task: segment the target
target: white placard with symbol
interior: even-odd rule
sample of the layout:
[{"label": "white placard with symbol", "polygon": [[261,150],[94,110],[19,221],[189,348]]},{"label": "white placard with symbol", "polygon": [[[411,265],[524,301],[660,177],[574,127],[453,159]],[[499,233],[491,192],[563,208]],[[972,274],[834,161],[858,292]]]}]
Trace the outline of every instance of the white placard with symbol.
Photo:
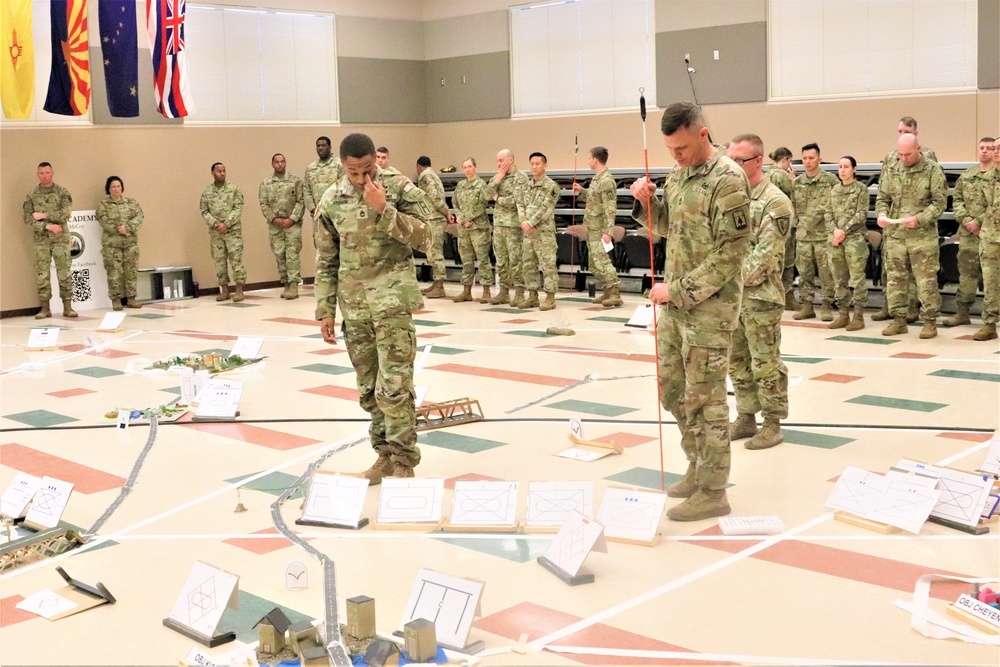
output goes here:
[{"label": "white placard with symbol", "polygon": [[421,569],[409,598],[401,627],[413,620],[423,618],[433,623],[438,643],[459,649],[465,646],[474,618],[480,615],[480,600],[484,587],[484,583],[447,575],[426,569]]},{"label": "white placard with symbol", "polygon": [[646,542],[651,541],[655,538],[666,500],[666,495],[660,492],[635,490],[619,487],[608,487],[605,491],[600,511],[597,518],[604,527],[605,537]]},{"label": "white placard with symbol", "polygon": [[244,359],[257,359],[264,340],[262,337],[254,337],[238,336],[237,340],[234,345],[229,355],[231,357],[238,356]]},{"label": "white placard with symbol", "polygon": [[593,482],[587,481],[579,482],[530,482],[528,489],[526,522],[528,526],[562,526],[574,510],[588,516],[592,515]]},{"label": "white placard with symbol", "polygon": [[937,479],[913,475],[886,476],[849,466],[840,476],[826,506],[833,509],[841,510],[866,519],[898,527],[917,534],[941,496],[941,492],[935,489]]},{"label": "white placard with symbol", "polygon": [[316,471],[307,492],[302,519],[336,525],[357,526],[363,509],[369,482],[366,478],[343,476]]},{"label": "white placard with symbol", "polygon": [[25,517],[25,523],[36,528],[53,528],[57,526],[65,509],[74,484],[46,476],[42,480],[33,502]]},{"label": "white placard with symbol", "polygon": [[60,328],[56,327],[47,327],[43,328],[34,328],[30,330],[29,337],[25,349],[29,351],[34,350],[54,349],[56,347],[60,332]]},{"label": "white placard with symbol", "polygon": [[75,602],[48,589],[44,589],[34,594],[15,604],[17,608],[36,614],[45,618],[51,618],[63,612],[76,608],[78,606]]},{"label": "white placard with symbol", "polygon": [[96,330],[99,331],[111,332],[120,331],[125,318],[127,314],[124,312],[114,312],[114,311],[105,314],[100,324]]},{"label": "white placard with symbol", "polygon": [[453,525],[473,525],[510,526],[515,523],[519,482],[499,481],[482,481],[458,480],[455,484],[450,522]]},{"label": "white placard with symbol", "polygon": [[545,558],[571,576],[576,576],[591,551],[607,552],[607,547],[604,535],[604,528],[600,523],[578,512],[574,511],[563,525],[545,553]]},{"label": "white placard with symbol", "polygon": [[227,606],[235,608],[238,598],[238,576],[218,569],[204,562],[196,561],[193,566],[181,591],[170,613],[169,618],[180,624],[208,637],[214,636],[218,624]]},{"label": "white placard with symbol", "polygon": [[29,504],[41,486],[42,479],[23,472],[19,472],[0,498],[0,513],[12,519],[21,518],[27,510]]}]

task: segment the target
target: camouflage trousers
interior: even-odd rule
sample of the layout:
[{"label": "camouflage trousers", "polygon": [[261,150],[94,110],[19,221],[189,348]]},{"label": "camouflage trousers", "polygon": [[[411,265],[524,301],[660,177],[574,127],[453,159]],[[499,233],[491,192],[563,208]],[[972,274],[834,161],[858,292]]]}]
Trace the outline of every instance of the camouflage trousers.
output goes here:
[{"label": "camouflage trousers", "polygon": [[414,325],[410,314],[372,320],[343,320],[342,327],[346,348],[355,371],[360,405],[371,417],[369,432],[372,446],[379,454],[389,455],[392,459],[416,467],[421,457],[417,442],[415,404],[415,392],[413,381],[416,346]]},{"label": "camouflage trousers", "polygon": [[301,276],[301,266],[300,255],[302,247],[302,224],[294,224],[286,229],[277,228],[273,225],[268,225],[270,246],[276,260],[280,281],[284,284],[297,284]]},{"label": "camouflage trousers", "polygon": [[50,268],[53,261],[56,267],[60,298],[64,300],[72,298],[71,247],[71,236],[67,233],[56,236],[46,232],[45,237],[35,236],[34,244],[36,283],[37,292],[40,303],[45,304],[52,298],[51,277],[51,272]]},{"label": "camouflage trousers", "polygon": [[523,232],[520,227],[513,227],[495,226],[493,233],[493,247],[496,260],[496,269],[501,289],[505,289],[523,287],[522,260],[522,244]]},{"label": "camouflage trousers", "polygon": [[866,307],[868,294],[866,271],[870,250],[869,245],[865,237],[860,232],[846,237],[839,246],[833,246],[829,247],[830,265],[834,286],[834,297],[840,307],[855,306]]},{"label": "camouflage trousers", "polygon": [[108,296],[113,301],[126,297],[135,297],[137,293],[137,273],[139,254],[139,247],[137,241],[134,241],[120,245],[103,244],[101,252],[107,276]]},{"label": "camouflage trousers", "polygon": [[890,237],[884,240],[886,255],[887,273],[886,290],[889,312],[894,318],[906,316],[909,303],[909,286],[912,281],[916,283],[916,293],[921,305],[920,316],[923,321],[937,318],[940,311],[941,299],[937,283],[937,276],[939,269],[939,247],[936,232],[923,236]]},{"label": "camouflage trousers", "polygon": [[229,229],[224,235],[214,230],[209,230],[211,255],[216,269],[218,281],[220,286],[229,284],[229,265],[232,265],[233,280],[238,286],[246,283],[246,273],[242,260],[244,243],[241,228]]},{"label": "camouflage trousers", "polygon": [[556,265],[557,244],[554,224],[536,227],[532,233],[523,235],[522,260],[522,272],[525,289],[537,292],[540,288],[547,292],[554,293],[558,291],[558,275]]},{"label": "camouflage trousers", "polygon": [[959,233],[959,247],[957,259],[960,279],[958,288],[956,292],[956,304],[970,306],[974,304],[978,291],[979,283],[982,278],[982,272],[980,260],[980,237],[971,233]]},{"label": "camouflage trousers", "polygon": [[676,419],[681,435],[681,446],[688,461],[696,464],[696,482],[700,488],[715,491],[724,490],[728,482],[730,469],[730,438],[726,383],[729,356],[728,335],[724,347],[707,347],[692,345],[692,339],[698,339],[698,333],[687,326],[687,317],[681,313],[672,313],[662,306],[658,314],[657,329],[657,346],[659,358],[659,395],[661,403]]},{"label": "camouflage trousers", "polygon": [[610,259],[603,245],[601,231],[588,229],[587,247],[588,251],[588,266],[590,273],[594,276],[596,284],[599,289],[605,289],[619,284],[618,274]]},{"label": "camouflage trousers", "polygon": [[982,317],[984,324],[997,324],[1000,319],[1000,242],[980,239],[980,260],[982,269],[984,286],[984,297]]},{"label": "camouflage trousers", "polygon": [[475,264],[478,259],[479,265],[479,285],[487,287],[492,287],[494,283],[494,275],[493,268],[490,258],[490,249],[492,241],[492,231],[491,227],[478,228],[474,227],[470,228],[459,225],[458,230],[459,251],[462,263],[461,284],[471,286],[473,283],[476,269]]},{"label": "camouflage trousers", "polygon": [[443,249],[446,222],[444,218],[436,218],[427,221],[427,226],[429,239],[426,254],[428,264],[431,265],[432,279],[436,281],[447,279]]},{"label": "camouflage trousers", "polygon": [[735,392],[737,411],[741,414],[754,414],[761,412],[765,418],[786,419],[788,415],[788,371],[780,355],[781,333],[780,324],[784,305],[746,298],[742,303],[737,327],[733,332],[729,362],[729,372]]},{"label": "camouflage trousers", "polygon": [[[830,272],[829,245],[828,241],[811,241],[798,239],[796,246],[796,265],[799,275],[799,302],[804,303],[811,303],[816,291],[821,291],[824,301],[832,301],[834,297],[833,284]],[[819,285],[815,284],[818,276]]]},{"label": "camouflage trousers", "polygon": [[[888,240],[883,236],[883,241],[880,248],[882,263],[880,278],[883,291],[886,296],[886,307],[888,310],[888,291],[887,287],[888,281],[888,267],[889,261],[886,249]],[[916,282],[910,279],[908,286],[907,293],[907,302],[916,308],[917,299]]]},{"label": "camouflage trousers", "polygon": [[782,273],[782,282],[785,294],[791,294],[795,288],[793,284],[796,261],[796,242],[794,226],[790,231],[785,243],[784,265]]}]

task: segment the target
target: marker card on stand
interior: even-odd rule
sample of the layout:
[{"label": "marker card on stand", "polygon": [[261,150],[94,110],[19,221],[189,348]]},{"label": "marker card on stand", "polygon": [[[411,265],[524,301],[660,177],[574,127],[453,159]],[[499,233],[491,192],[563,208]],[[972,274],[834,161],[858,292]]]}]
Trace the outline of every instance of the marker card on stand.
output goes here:
[{"label": "marker card on stand", "polygon": [[40,487],[36,494],[33,502],[25,517],[25,525],[39,530],[57,527],[59,523],[75,484],[46,476],[42,478]]},{"label": "marker card on stand", "polygon": [[0,498],[0,514],[13,519],[18,519],[25,515],[29,505],[41,486],[42,479],[23,472],[19,472]]},{"label": "marker card on stand", "polygon": [[52,350],[56,348],[57,343],[60,331],[59,327],[48,327],[44,328],[34,328],[30,330],[29,337],[25,347],[26,351],[47,350]]},{"label": "marker card on stand", "polygon": [[637,306],[635,310],[625,326],[635,328],[647,329],[652,324],[654,317],[654,308],[651,303],[648,303]]},{"label": "marker card on stand", "polygon": [[259,352],[264,341],[264,337],[254,337],[238,336],[238,337],[228,357],[238,356],[244,359],[255,359],[259,357]]},{"label": "marker card on stand", "polygon": [[105,314],[100,324],[95,331],[102,332],[118,332],[122,331],[122,325],[127,314],[124,312],[115,312],[114,311]]}]

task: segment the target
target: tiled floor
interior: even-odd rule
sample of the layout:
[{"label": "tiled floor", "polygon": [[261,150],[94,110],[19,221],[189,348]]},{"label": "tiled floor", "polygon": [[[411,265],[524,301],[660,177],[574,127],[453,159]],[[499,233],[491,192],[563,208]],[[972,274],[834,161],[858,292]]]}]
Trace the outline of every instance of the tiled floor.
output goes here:
[{"label": "tiled floor", "polygon": [[[882,472],[903,457],[975,470],[1000,422],[1000,353],[996,342],[971,342],[972,327],[941,329],[938,339],[922,342],[915,334],[885,339],[874,322],[850,336],[786,317],[782,350],[790,373],[790,413],[782,446],[756,453],[734,443],[730,498],[735,514],[778,514],[789,531],[772,540],[721,537],[715,519],[687,524],[662,521],[663,541],[653,547],[616,543],[585,561],[596,582],[570,588],[533,561],[546,550],[552,535],[439,532],[418,525],[409,530],[297,528],[336,563],[339,602],[361,594],[375,597],[378,629],[387,635],[398,628],[419,568],[485,581],[482,611],[469,636],[486,644],[485,665],[666,664],[999,664],[999,648],[924,637],[911,629],[909,615],[889,603],[911,597],[916,578],[926,573],[1000,576],[1000,526],[994,518],[988,535],[975,537],[930,523],[918,535],[882,535],[833,520],[824,503],[846,465]],[[100,530],[94,547],[7,573],[0,579],[0,664],[172,664],[187,654],[193,642],[162,626],[195,559],[240,575],[240,611],[227,612],[221,625],[252,641],[254,622],[276,604],[294,620],[323,616],[322,569],[315,559],[274,531],[269,509],[281,492],[332,447],[344,447],[322,464],[326,471],[360,471],[373,462],[344,344],[326,346],[319,338],[309,297],[286,303],[275,290],[258,292],[240,308],[204,299],[153,306],[129,315],[120,334],[95,333],[99,311],[78,320],[54,319],[63,329],[56,352],[24,352],[32,318],[0,322],[0,487],[6,488],[18,471],[56,476],[76,484],[64,517],[68,524],[91,527],[120,492],[150,434],[147,425],[118,430],[103,414],[116,408],[157,406],[177,389],[174,377],[134,372],[169,354],[229,350],[237,334],[264,336],[264,364],[231,376],[246,382],[239,424],[161,424],[132,492]],[[595,508],[608,484],[657,489],[678,479],[684,468],[676,426],[665,412],[659,429],[652,335],[623,327],[639,297],[610,313],[565,292],[551,313],[430,299],[415,318],[420,346],[416,383],[429,389],[427,401],[478,398],[487,420],[424,433],[418,476],[455,479],[519,481],[523,506],[529,481],[593,481]],[[55,566],[86,582],[102,581],[119,602],[51,623],[13,608],[18,599],[62,585]],[[552,456],[565,447],[571,417],[582,419],[587,438],[620,444],[625,452],[588,463]],[[295,559],[307,564],[310,586],[297,592],[284,589],[284,568]],[[932,587],[933,606],[939,611],[962,590],[954,584]],[[280,508],[289,526],[300,516],[301,493]],[[369,489],[362,517],[377,515],[379,489]],[[573,327],[572,338],[545,333],[553,325]],[[24,370],[25,361],[40,362],[42,370]]]}]

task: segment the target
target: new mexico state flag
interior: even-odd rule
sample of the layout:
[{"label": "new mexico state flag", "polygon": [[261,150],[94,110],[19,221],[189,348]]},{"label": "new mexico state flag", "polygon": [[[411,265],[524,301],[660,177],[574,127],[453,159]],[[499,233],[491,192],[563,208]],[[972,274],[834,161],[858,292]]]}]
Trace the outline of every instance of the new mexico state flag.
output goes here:
[{"label": "new mexico state flag", "polygon": [[34,82],[35,76],[32,25],[32,0],[0,0],[0,32],[3,48],[0,54],[0,94],[3,111],[7,118],[13,120],[27,119],[32,111],[34,99]]}]

